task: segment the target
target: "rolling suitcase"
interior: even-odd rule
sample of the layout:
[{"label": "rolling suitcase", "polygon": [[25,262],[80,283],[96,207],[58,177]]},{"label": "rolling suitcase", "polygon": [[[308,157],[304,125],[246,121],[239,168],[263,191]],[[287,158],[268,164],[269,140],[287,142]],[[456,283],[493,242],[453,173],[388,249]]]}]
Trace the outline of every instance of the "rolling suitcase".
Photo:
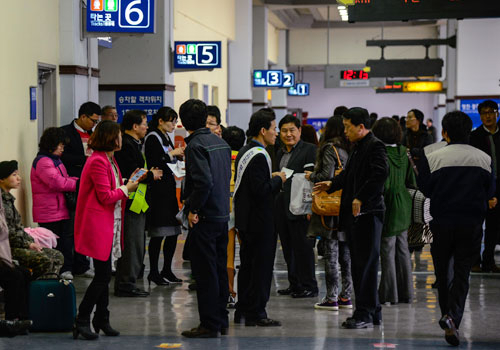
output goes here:
[{"label": "rolling suitcase", "polygon": [[76,299],[74,285],[69,281],[61,279],[44,279],[33,281],[30,286],[29,309],[30,319],[34,322],[30,330],[35,331],[52,331],[56,332],[67,331],[71,331],[73,326],[74,321],[76,314]]}]

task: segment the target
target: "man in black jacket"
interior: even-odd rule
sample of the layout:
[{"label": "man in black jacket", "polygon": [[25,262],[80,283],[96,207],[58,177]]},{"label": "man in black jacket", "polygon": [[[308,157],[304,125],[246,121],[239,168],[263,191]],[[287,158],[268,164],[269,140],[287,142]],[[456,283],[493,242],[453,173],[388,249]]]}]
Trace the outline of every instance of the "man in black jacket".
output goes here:
[{"label": "man in black jacket", "polygon": [[[92,150],[86,147],[94,126],[100,121],[101,109],[98,104],[89,101],[81,105],[78,112],[78,118],[74,120],[69,124],[61,127],[65,132],[69,142],[65,147],[64,153],[62,154],[61,159],[67,171],[69,176],[80,178],[84,166],[88,156],[91,155]],[[90,268],[89,260],[84,256],[78,253],[74,252],[72,261],[65,261],[65,265],[72,267],[73,274],[92,278],[94,273]],[[73,238],[75,210],[71,210],[69,226],[66,234],[60,234],[59,244],[64,252],[74,251],[74,236]],[[63,272],[63,277],[69,279],[73,278],[71,271]],[[72,254],[63,254],[68,258]]]},{"label": "man in black jacket", "polygon": [[201,100],[191,99],[181,105],[179,112],[182,123],[190,135],[185,140],[187,144],[185,151],[186,172],[184,192],[185,206],[190,228],[190,254],[193,274],[197,284],[197,290],[198,309],[200,317],[200,325],[188,331],[183,331],[182,335],[191,338],[213,338],[218,337],[218,333],[227,334],[228,322],[228,315],[226,304],[229,296],[227,270],[227,251],[230,189],[231,169],[231,149],[225,141],[213,134],[206,127],[207,107]]},{"label": "man in black jacket", "polygon": [[[136,282],[142,268],[145,251],[145,238],[146,212],[148,207],[145,197],[148,183],[161,178],[163,172],[153,167],[140,182],[139,186],[136,191],[130,194],[126,206],[123,221],[123,249],[117,262],[114,289],[115,296],[124,297],[147,297],[149,293],[136,287]],[[147,123],[146,112],[139,110],[131,110],[124,115],[121,126],[123,131],[122,146],[120,151],[115,152],[115,157],[123,177],[129,179],[136,169],[147,168],[142,151],[142,140],[146,134],[148,128]]]},{"label": "man in black jacket", "polygon": [[[490,100],[486,100],[478,105],[478,110],[482,123],[479,127],[472,131],[470,138],[470,145],[480,149],[491,157],[493,166],[492,172],[496,177],[496,193],[494,201],[498,199],[500,195],[500,181],[498,167],[500,164],[500,129],[497,124],[498,114],[498,104],[494,101]],[[472,272],[489,272],[500,273],[500,268],[496,266],[494,256],[495,245],[499,243],[500,235],[500,206],[497,205],[487,210],[485,221],[484,240],[484,250],[482,256],[482,264],[480,255],[472,268]]]},{"label": "man in black jacket", "polygon": [[274,228],[273,207],[274,194],[278,192],[286,178],[284,172],[272,173],[271,159],[265,148],[269,145],[274,145],[276,137],[276,125],[274,112],[262,108],[251,116],[247,137],[251,140],[239,152],[235,162],[235,188],[234,195],[235,227],[239,232],[241,240],[240,253],[240,268],[238,276],[238,301],[236,305],[235,322],[239,323],[244,316],[246,326],[280,326],[281,322],[267,318],[266,307],[270,293],[277,239]]},{"label": "man in black jacket", "polygon": [[[282,246],[285,260],[287,264],[288,272],[289,287],[278,291],[282,295],[290,295],[295,298],[317,297],[318,291],[317,282],[315,276],[314,245],[315,239],[306,237],[309,223],[305,215],[294,215],[289,210],[291,194],[292,176],[286,180],[283,186],[283,191],[276,196],[275,204],[276,226]],[[316,146],[301,140],[301,125],[299,119],[291,115],[287,115],[279,122],[280,135],[283,146],[276,154],[276,171],[280,171],[284,168],[290,169],[295,173],[303,173],[307,170],[313,171],[316,157]]]},{"label": "man in black jacket", "polygon": [[377,282],[381,237],[385,208],[383,196],[384,184],[389,172],[386,150],[385,145],[370,132],[366,127],[370,122],[367,110],[355,106],[344,114],[345,133],[351,142],[356,143],[343,171],[331,181],[320,182],[315,185],[314,190],[326,190],[331,193],[342,188],[342,193],[340,213],[340,230],[346,232],[351,253],[352,271],[356,305],[353,316],[343,322],[342,327],[350,329],[370,328],[381,322],[381,310],[377,290]]}]

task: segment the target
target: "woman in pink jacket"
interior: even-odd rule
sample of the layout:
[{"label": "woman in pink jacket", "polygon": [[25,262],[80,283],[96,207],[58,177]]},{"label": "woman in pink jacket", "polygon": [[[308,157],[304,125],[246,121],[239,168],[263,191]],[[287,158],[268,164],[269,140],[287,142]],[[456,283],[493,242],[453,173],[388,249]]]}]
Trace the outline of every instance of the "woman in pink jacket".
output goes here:
[{"label": "woman in pink jacket", "polygon": [[[121,174],[114,157],[114,151],[120,150],[122,141],[119,125],[112,121],[104,121],[99,123],[89,140],[88,146],[94,151],[85,164],[81,178],[75,218],[75,250],[79,253],[94,258],[95,276],[87,289],[83,299],[80,304],[73,331],[73,336],[76,340],[79,334],[90,340],[98,338],[98,334],[101,329],[107,336],[118,336],[119,332],[110,327],[108,306],[109,302],[109,283],[111,279],[111,259],[112,255],[120,258],[123,245],[122,220],[128,193],[136,190],[138,183],[129,181],[127,185],[123,185]],[[95,333],[90,330],[90,317],[95,305],[96,309],[92,322]]]},{"label": "woman in pink jacket", "polygon": [[31,171],[31,179],[33,203],[33,220],[39,224],[39,226],[47,228],[59,236],[56,248],[64,255],[64,263],[60,271],[61,277],[69,280],[73,279],[72,271],[73,263],[73,229],[69,219],[69,214],[65,197],[64,192],[76,192],[78,178],[74,177],[69,177],[65,168],[60,158],[64,150],[67,138],[63,129],[52,127],[45,130],[40,140],[39,147],[39,151],[33,163]]}]

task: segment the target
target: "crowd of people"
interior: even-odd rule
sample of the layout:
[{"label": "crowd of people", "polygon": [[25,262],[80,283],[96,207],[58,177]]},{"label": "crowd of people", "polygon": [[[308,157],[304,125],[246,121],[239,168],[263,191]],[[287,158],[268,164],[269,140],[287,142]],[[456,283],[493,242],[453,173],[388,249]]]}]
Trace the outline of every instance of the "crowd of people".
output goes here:
[{"label": "crowd of people", "polygon": [[[432,120],[424,126],[424,114],[416,108],[409,111],[403,123],[398,116],[381,118],[361,107],[337,107],[320,134],[293,115],[286,115],[277,124],[273,109],[263,108],[250,116],[247,132],[235,126],[223,127],[218,108],[193,99],[182,104],[178,113],[170,107],[161,107],[148,125],[145,111],[133,110],[126,112],[119,125],[116,108],[88,102],[81,105],[77,118],[65,127],[45,129],[30,174],[33,203],[33,221],[57,235],[56,247],[42,247],[24,228],[11,191],[20,187],[21,179],[16,161],[0,161],[0,286],[4,289],[5,319],[0,325],[7,335],[25,334],[32,323],[27,317],[29,282],[56,274],[69,281],[79,274],[92,279],[80,304],[73,331],[74,338],[97,339],[100,330],[110,337],[121,334],[110,325],[109,285],[115,272],[114,295],[118,297],[146,297],[150,294],[136,284],[144,273],[146,233],[149,237],[149,284],[164,285],[183,282],[172,272],[172,261],[183,224],[188,232],[183,256],[190,260],[197,296],[200,325],[181,334],[193,338],[210,338],[227,334],[229,323],[228,307],[235,307],[234,322],[248,326],[279,327],[282,322],[267,316],[266,308],[270,295],[278,236],[288,270],[288,285],[276,293],[294,298],[317,298],[318,292],[314,247],[324,256],[326,296],[313,307],[320,310],[355,309],[342,324],[343,329],[360,329],[382,324],[382,305],[413,302],[413,284],[408,231],[419,234],[427,230],[434,234],[431,246],[442,318],[438,321],[449,344],[459,345],[459,328],[467,295],[470,271],[500,272],[494,261],[494,246],[499,242],[498,169],[499,147],[498,104],[487,100],[477,107],[483,124],[472,132],[472,120],[459,111],[447,113],[442,120],[442,142],[437,142]],[[302,201],[306,202],[319,191],[333,193],[342,190],[339,216],[291,210],[293,180],[301,175],[311,184]],[[430,201],[431,225],[413,222],[414,201],[407,188],[419,189]],[[179,119],[189,135],[185,139],[186,146],[175,146],[170,137]],[[172,167],[182,160],[185,164],[181,197],[177,199],[177,178]],[[240,268],[237,275],[234,265],[236,239],[239,243]],[[484,253],[480,256],[483,220],[486,224]],[[163,267],[157,265],[163,248]]]}]

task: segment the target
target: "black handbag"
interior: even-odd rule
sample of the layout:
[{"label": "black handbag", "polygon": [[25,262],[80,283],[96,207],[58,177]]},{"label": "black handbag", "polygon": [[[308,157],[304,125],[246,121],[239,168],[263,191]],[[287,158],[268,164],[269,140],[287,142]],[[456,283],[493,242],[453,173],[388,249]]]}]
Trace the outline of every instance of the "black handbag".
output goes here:
[{"label": "black handbag", "polygon": [[[65,196],[66,206],[69,211],[75,211],[76,209],[78,193],[79,183],[80,179],[78,179],[76,189],[78,190],[74,192],[63,192],[64,198]],[[57,165],[56,167],[59,171],[63,177],[65,177],[64,176],[61,170]]]},{"label": "black handbag", "polygon": [[[423,193],[417,189],[411,188],[406,188],[411,196],[412,200],[412,223],[425,225],[432,221],[432,217],[430,213],[430,199],[425,197]],[[407,154],[410,164],[414,171],[416,176],[418,176],[418,171],[409,151],[407,149]]]}]

